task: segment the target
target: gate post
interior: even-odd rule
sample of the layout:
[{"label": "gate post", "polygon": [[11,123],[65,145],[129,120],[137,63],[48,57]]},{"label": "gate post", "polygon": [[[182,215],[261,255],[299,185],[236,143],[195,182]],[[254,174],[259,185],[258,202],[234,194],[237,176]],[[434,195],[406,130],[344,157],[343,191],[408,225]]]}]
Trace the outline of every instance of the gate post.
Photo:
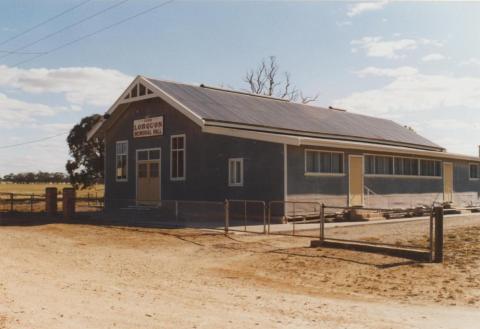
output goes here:
[{"label": "gate post", "polygon": [[64,188],[63,191],[63,195],[62,199],[63,203],[63,211],[64,219],[66,220],[72,220],[75,214],[75,202],[76,204],[75,189],[73,188]]},{"label": "gate post", "polygon": [[324,231],[325,219],[325,206],[322,202],[321,206],[320,219],[321,226],[320,237],[321,242],[324,242],[324,235],[325,229]]},{"label": "gate post", "polygon": [[443,262],[443,224],[444,214],[443,207],[435,207],[435,245],[434,262],[439,263]]},{"label": "gate post", "polygon": [[45,190],[45,210],[48,216],[51,217],[55,216],[57,212],[57,188],[55,187],[47,187]]},{"label": "gate post", "polygon": [[228,200],[225,200],[225,207],[224,205],[225,211],[225,226],[224,231],[225,229],[225,235],[228,235],[229,227],[229,204]]}]

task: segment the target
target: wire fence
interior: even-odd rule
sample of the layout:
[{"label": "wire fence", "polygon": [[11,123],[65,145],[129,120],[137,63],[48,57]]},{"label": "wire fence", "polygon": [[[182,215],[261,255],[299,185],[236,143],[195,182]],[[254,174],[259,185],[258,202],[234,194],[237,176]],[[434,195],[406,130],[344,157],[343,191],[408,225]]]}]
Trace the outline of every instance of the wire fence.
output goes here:
[{"label": "wire fence", "polygon": [[[47,200],[45,194],[11,193],[0,192],[0,213],[44,213],[46,210],[46,206]],[[88,194],[86,196],[76,197],[76,212],[98,212],[103,210],[104,202],[103,197],[98,197],[98,195]],[[61,193],[56,199],[58,212],[61,212],[63,208],[63,199]]]},{"label": "wire fence", "polygon": [[[75,208],[78,220],[90,221],[96,224],[153,227],[184,227],[220,230],[226,233],[237,232],[310,238],[322,241],[329,241],[378,245],[394,248],[406,248],[433,252],[433,206],[404,209],[366,208],[327,205],[319,202],[303,201],[278,201],[244,200],[206,201],[181,200],[141,201],[129,199],[108,199],[105,204],[104,199],[92,195],[76,198]],[[0,212],[40,213],[46,211],[46,195],[0,193]],[[57,213],[62,212],[63,204],[62,197],[57,197]]]}]

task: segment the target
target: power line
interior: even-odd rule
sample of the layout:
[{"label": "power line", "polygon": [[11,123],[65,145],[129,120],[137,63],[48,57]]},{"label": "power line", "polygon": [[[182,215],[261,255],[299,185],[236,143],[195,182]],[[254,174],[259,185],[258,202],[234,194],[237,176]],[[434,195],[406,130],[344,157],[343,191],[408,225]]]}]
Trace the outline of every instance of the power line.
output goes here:
[{"label": "power line", "polygon": [[1,42],[0,41],[0,45],[3,45],[24,35],[38,28],[39,27],[44,25],[80,7],[92,1],[93,0],[86,0],[77,5],[74,6],[67,9],[62,12],[47,19],[13,36]]},{"label": "power line", "polygon": [[55,135],[50,136],[41,138],[40,139],[32,140],[25,142],[14,144],[0,146],[0,149],[6,149],[18,147],[31,144],[42,142],[48,140],[61,136],[68,134],[69,132],[66,131]]},{"label": "power line", "polygon": [[[12,52],[20,51],[39,43],[40,42],[48,39],[54,36],[71,28],[79,25],[100,15],[121,5],[131,0],[123,0],[116,3],[95,13],[77,21],[73,23],[63,27],[41,38],[24,45],[13,50]],[[12,54],[6,54],[0,57],[0,59],[10,56]]]},{"label": "power line", "polygon": [[21,55],[30,55],[43,54],[46,52],[35,52],[23,51],[19,51],[5,50],[0,50],[0,53],[16,54]]},{"label": "power line", "polygon": [[64,48],[100,33],[131,20],[145,14],[174,2],[176,0],[169,0],[159,4],[151,7],[134,15],[129,16],[123,19],[92,32],[84,35],[78,38],[54,48],[50,49],[43,53],[25,60],[16,63],[12,66],[19,66],[26,63]]}]

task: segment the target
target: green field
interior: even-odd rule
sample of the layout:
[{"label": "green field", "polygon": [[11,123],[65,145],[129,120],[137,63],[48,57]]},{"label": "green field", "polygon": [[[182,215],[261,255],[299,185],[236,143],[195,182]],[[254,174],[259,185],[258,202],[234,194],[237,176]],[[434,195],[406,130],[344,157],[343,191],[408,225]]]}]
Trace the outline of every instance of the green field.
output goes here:
[{"label": "green field", "polygon": [[[71,184],[22,184],[4,183],[0,183],[0,193],[30,194],[40,195],[44,195],[46,187],[56,187],[60,193],[65,187],[71,187]],[[87,189],[81,189],[77,190],[77,197],[86,197],[90,194],[90,197],[103,197],[104,191],[104,185],[99,184],[91,187]]]}]

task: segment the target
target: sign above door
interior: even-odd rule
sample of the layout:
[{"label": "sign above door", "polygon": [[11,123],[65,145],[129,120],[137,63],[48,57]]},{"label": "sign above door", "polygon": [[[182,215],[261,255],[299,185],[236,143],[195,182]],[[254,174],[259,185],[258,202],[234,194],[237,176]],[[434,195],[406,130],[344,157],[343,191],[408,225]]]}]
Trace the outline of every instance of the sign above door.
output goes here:
[{"label": "sign above door", "polygon": [[157,116],[159,117],[154,117],[142,119],[134,120],[133,127],[133,138],[147,137],[163,135],[163,116]]}]

